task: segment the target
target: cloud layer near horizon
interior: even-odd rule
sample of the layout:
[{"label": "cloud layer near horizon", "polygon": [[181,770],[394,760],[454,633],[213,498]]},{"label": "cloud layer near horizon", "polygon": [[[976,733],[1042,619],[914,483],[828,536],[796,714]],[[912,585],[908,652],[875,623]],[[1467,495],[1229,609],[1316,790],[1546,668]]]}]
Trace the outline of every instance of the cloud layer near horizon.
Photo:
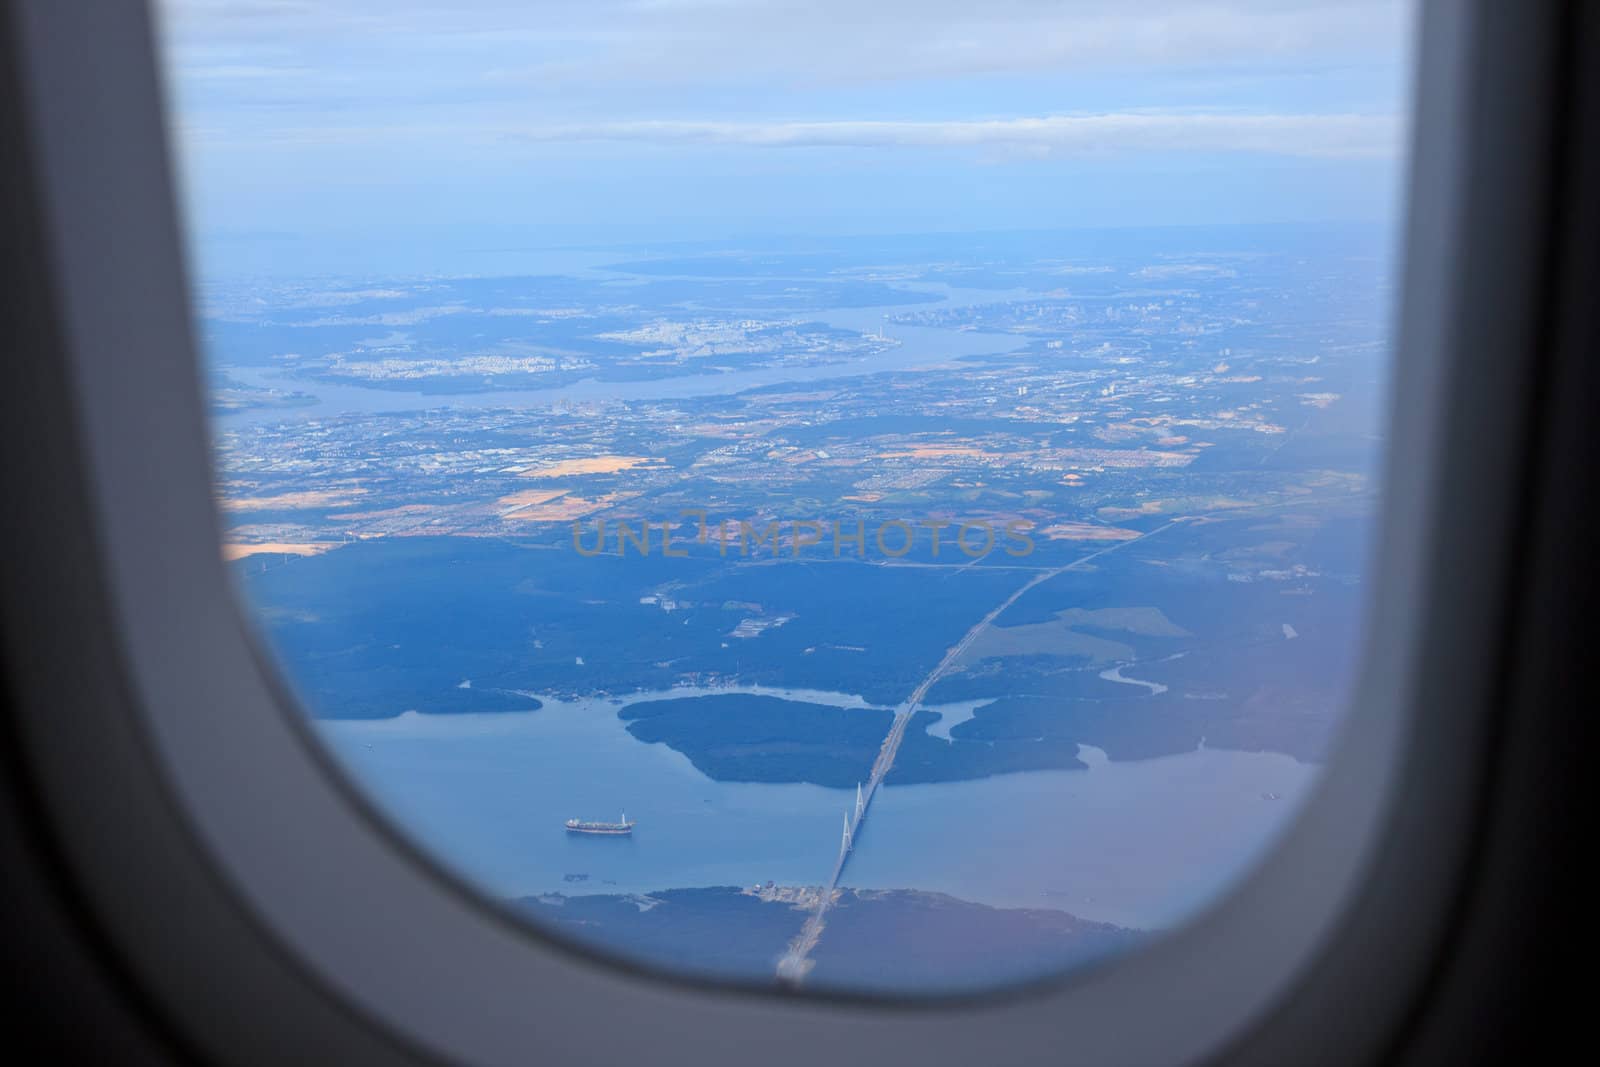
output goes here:
[{"label": "cloud layer near horizon", "polygon": [[606,141],[641,142],[668,145],[711,145],[757,147],[847,147],[1001,148],[1042,155],[1078,155],[1143,151],[1242,152],[1330,158],[1382,158],[1396,154],[1402,125],[1394,115],[1246,114],[1128,112],[1087,115],[1063,115],[986,120],[721,122],[715,121],[650,121],[561,124],[516,130],[510,135],[533,142]]},{"label": "cloud layer near horizon", "polygon": [[630,0],[161,0],[162,32],[191,212],[203,228],[272,227],[295,233],[362,225],[387,232],[426,224],[445,232],[468,221],[564,227],[581,239],[595,232],[703,234],[777,229],[899,230],[1232,220],[1384,218],[1392,209],[1406,134],[1405,78],[1412,0]]}]

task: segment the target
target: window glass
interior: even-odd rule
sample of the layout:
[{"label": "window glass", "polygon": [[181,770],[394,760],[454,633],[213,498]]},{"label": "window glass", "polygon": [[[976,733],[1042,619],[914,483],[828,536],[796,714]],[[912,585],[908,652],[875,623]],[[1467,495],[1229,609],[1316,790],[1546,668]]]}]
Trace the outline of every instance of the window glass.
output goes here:
[{"label": "window glass", "polygon": [[175,149],[181,162],[224,544],[243,608],[329,749],[405,835],[507,908],[561,937],[678,973],[817,989],[920,994],[975,991],[1063,972],[1134,948],[1216,901],[1289,823],[1335,743],[1358,663],[1383,434],[1411,13],[1406,3],[1166,2],[590,0],[581,3],[171,0],[161,7]]}]

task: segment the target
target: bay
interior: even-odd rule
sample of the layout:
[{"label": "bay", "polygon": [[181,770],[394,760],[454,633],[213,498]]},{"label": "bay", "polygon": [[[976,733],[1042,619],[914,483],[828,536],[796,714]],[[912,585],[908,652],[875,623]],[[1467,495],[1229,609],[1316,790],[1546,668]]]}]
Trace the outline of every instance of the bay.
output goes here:
[{"label": "bay", "polygon": [[[814,885],[824,880],[838,849],[842,819],[854,793],[807,784],[714,782],[665,745],[640,743],[626,731],[613,699],[551,700],[535,712],[441,715],[412,712],[387,720],[323,720],[317,726],[354,778],[414,841],[492,895],[509,898],[549,892],[642,893],[668,888],[751,884]],[[859,888],[905,888],[935,891],[994,906],[1055,908],[1086,918],[1146,929],[1173,926],[1202,907],[1239,878],[1288,823],[1318,771],[1283,755],[1206,749],[1152,760],[1113,763],[1099,749],[1081,747],[1089,770],[1029,772],[969,781],[883,788],[859,837],[842,883]],[[631,838],[591,838],[565,833],[566,818],[614,820],[624,813],[639,824]],[[866,708],[858,697],[805,691],[761,690],[799,700]],[[635,701],[695,694],[682,689],[630,697]]]}]

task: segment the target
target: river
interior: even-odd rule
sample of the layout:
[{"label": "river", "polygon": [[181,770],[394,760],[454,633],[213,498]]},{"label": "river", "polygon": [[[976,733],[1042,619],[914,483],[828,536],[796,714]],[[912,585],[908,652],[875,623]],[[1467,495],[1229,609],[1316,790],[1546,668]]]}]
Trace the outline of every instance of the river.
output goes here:
[{"label": "river", "polygon": [[[561,402],[632,401],[730,394],[757,387],[851,377],[921,367],[965,356],[1015,351],[1027,342],[1019,337],[940,328],[896,325],[888,328],[897,345],[862,359],[823,365],[761,367],[742,371],[694,374],[640,381],[608,382],[585,379],[559,387],[447,394],[331,383],[295,378],[275,368],[248,367],[230,368],[229,375],[249,386],[307,392],[317,401],[299,407],[252,409],[215,417],[218,428],[227,429],[257,424],[274,425],[354,413],[403,412],[436,409],[544,408]],[[856,308],[796,312],[794,317],[867,334],[884,327],[885,317],[900,313],[1004,301],[1031,295],[1021,291],[955,288],[941,283],[901,283],[901,288],[941,295],[941,301]],[[723,311],[719,318],[772,318],[771,310]]]},{"label": "river", "polygon": [[[355,777],[418,843],[493,895],[625,892],[712,885],[816,884],[824,880],[838,849],[841,821],[854,793],[806,785],[714,782],[665,745],[641,743],[628,734],[611,700],[551,701],[536,712],[433,716],[413,712],[385,721],[322,721],[319,729]],[[885,787],[875,801],[844,880],[851,887],[929,889],[996,906],[1055,908],[1087,918],[1144,928],[1168,927],[1193,913],[1238,877],[1289,819],[1314,778],[1316,768],[1276,754],[1202,750],[1148,761],[1110,762],[1099,749],[1084,748],[1088,771],[1030,772],[964,782]],[[563,830],[565,818],[616,819],[624,812],[639,824],[632,839],[574,837]],[[791,698],[863,707],[853,696],[799,692]]]}]

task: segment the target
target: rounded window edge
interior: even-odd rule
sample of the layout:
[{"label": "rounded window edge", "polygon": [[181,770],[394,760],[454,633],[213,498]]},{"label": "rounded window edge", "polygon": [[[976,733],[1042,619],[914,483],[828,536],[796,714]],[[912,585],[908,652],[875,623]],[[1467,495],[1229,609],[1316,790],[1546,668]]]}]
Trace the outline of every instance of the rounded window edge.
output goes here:
[{"label": "rounded window edge", "polygon": [[[424,950],[419,936],[410,947],[421,956],[396,956],[403,945],[384,944],[384,928],[345,913],[353,925],[342,926],[330,911],[318,916],[316,909],[331,905],[337,884],[356,877],[353,864],[365,865],[368,876],[384,870],[396,877],[378,879],[385,892],[404,889],[407,900],[395,908],[426,907],[436,912],[426,921],[455,923],[478,943],[435,944],[442,954],[482,953],[478,960],[507,952],[521,960],[499,959],[496,967],[521,969],[522,977],[559,984],[563,974],[576,980],[568,985],[590,985],[603,995],[638,997],[649,1009],[679,1014],[692,1007],[696,1018],[693,1024],[681,1018],[664,1025],[664,1031],[684,1036],[699,1029],[699,1023],[737,1014],[767,1030],[762,1040],[822,1038],[835,1028],[837,1042],[862,1038],[861,1028],[892,1029],[904,1020],[895,1016],[869,1017],[861,1013],[840,1013],[825,1020],[810,1008],[828,1008],[833,1002],[816,998],[711,1000],[694,991],[679,991],[636,981],[602,967],[586,968],[538,946],[539,937],[524,938],[494,923],[484,926],[481,904],[460,897],[461,890],[432,883],[393,842],[380,840],[385,831],[369,822],[367,814],[351,808],[342,783],[327,779],[329,768],[319,765],[287,722],[295,713],[274,698],[237,625],[236,609],[219,563],[208,565],[209,555],[193,553],[213,530],[206,522],[178,527],[210,508],[207,480],[198,474],[195,457],[182,454],[202,433],[197,430],[201,416],[192,381],[178,383],[187,358],[186,337],[171,337],[171,309],[164,309],[153,333],[141,335],[146,346],[178,340],[179,355],[153,361],[160,371],[131,383],[120,375],[101,375],[113,353],[103,347],[111,323],[77,333],[75,357],[94,466],[100,487],[99,507],[108,530],[108,567],[126,637],[123,645],[153,740],[167,771],[171,790],[191,816],[196,831],[225,872],[234,890],[288,947],[355,1002],[425,1046],[494,1063],[496,1048],[503,1054],[525,1049],[541,1036],[538,1027],[520,1036],[521,1045],[480,1046],[464,1053],[440,1024],[439,1013],[494,1008],[510,1011],[550,992],[516,984],[515,999],[464,996],[462,987],[431,1005],[416,1005],[415,965],[417,958],[437,964],[445,957]],[[1342,917],[1341,904],[1361,889],[1361,864],[1333,874],[1339,888],[1324,880],[1318,886],[1325,896],[1316,924],[1283,913],[1285,902],[1250,898],[1283,894],[1266,883],[1293,875],[1297,866],[1302,879],[1328,862],[1328,849],[1308,840],[1308,835],[1342,833],[1362,840],[1343,842],[1347,860],[1375,845],[1370,833],[1395,798],[1388,789],[1368,791],[1362,798],[1366,809],[1361,819],[1349,819],[1349,806],[1329,814],[1327,795],[1350,784],[1335,778],[1340,768],[1349,766],[1351,751],[1369,747],[1349,742],[1358,736],[1378,737],[1369,727],[1385,694],[1371,694],[1373,662],[1401,658],[1411,645],[1394,637],[1396,627],[1402,633],[1417,620],[1397,620],[1386,615],[1368,637],[1369,647],[1378,651],[1363,682],[1361,713],[1345,728],[1346,741],[1329,763],[1329,775],[1288,835],[1240,890],[1179,931],[1134,956],[1095,969],[1057,989],[1038,988],[1035,995],[992,1005],[994,1024],[1033,1035],[1063,1029],[1083,1048],[1092,1022],[1106,1026],[1114,1004],[1090,1006],[1089,1000],[1134,996],[1142,982],[1148,997],[1158,969],[1172,969],[1221,933],[1218,927],[1251,916],[1261,937],[1264,916],[1285,935],[1241,962],[1272,969],[1280,983],[1313,963],[1322,940]],[[181,501],[172,516],[141,515],[133,494],[118,486],[123,475],[150,461],[151,456],[169,456],[173,473],[172,499]],[[1392,549],[1379,557],[1379,577],[1417,579],[1411,565],[1429,559],[1421,530],[1424,506],[1420,494],[1394,513],[1398,523],[1403,509],[1412,527],[1411,561],[1391,561]],[[984,1032],[978,1037],[967,1036],[917,1013],[916,1020],[927,1032],[918,1039],[939,1041],[949,1057],[971,1057],[974,1041],[981,1047],[991,1031],[966,1015],[960,1023]],[[339,843],[328,842],[321,854],[330,868],[320,872],[286,863],[274,873],[268,851],[282,849],[303,858],[313,844],[301,832],[309,826],[314,834],[338,832]],[[145,427],[129,412],[125,388],[130,385],[165,398],[159,410],[177,426]],[[153,260],[173,266],[171,299],[182,299],[174,274],[178,258],[170,216],[135,224],[147,235],[156,233],[165,247]],[[1220,1021],[1193,1018],[1215,1008],[1195,1000],[1183,1008],[1189,1026],[1209,1030],[1212,1043],[1233,1037],[1246,1019],[1232,1018],[1225,1027]],[[65,280],[83,277],[90,243],[82,233],[70,236],[59,266]],[[161,667],[174,653],[192,656],[203,648],[214,654],[202,655],[198,677],[178,678]],[[1366,753],[1369,763],[1355,779],[1389,778],[1385,752]],[[288,784],[301,787],[294,804],[273,810],[267,794]],[[1251,990],[1253,1010],[1261,1010],[1283,993],[1276,981],[1267,988]],[[231,803],[216,803],[218,783],[249,787]],[[185,595],[156,613],[148,611],[163,591],[182,589]],[[334,885],[307,893],[302,875],[333,876]],[[156,102],[132,92],[117,107],[152,108]],[[1409,409],[1413,434],[1421,434],[1431,414]],[[510,973],[485,966],[476,981],[492,980]],[[228,744],[262,745],[246,754],[227,754]],[[92,318],[106,314],[78,303],[73,314]],[[162,518],[176,519],[163,542],[150,539],[163,531]],[[226,705],[226,712],[213,715],[195,701]],[[738,1042],[724,1039],[716,1042],[731,1057]],[[121,144],[122,152],[151,151],[147,146]],[[1169,1050],[1175,1059],[1193,1054],[1193,1045],[1182,1051]],[[1412,249],[1419,252],[1417,223],[1413,220]],[[585,1014],[578,1010],[567,1016],[570,1025],[581,1021]],[[1398,746],[1389,746],[1387,758],[1399,762]],[[456,1022],[457,1039],[470,1038],[464,1028]],[[1181,1042],[1184,1036],[1175,1025],[1170,1039]],[[1173,997],[1157,994],[1157,1002],[1170,1005]],[[1408,277],[1408,297],[1420,283]],[[229,738],[230,731],[247,726],[253,729]],[[1429,347],[1442,348],[1445,340],[1437,336]],[[1391,480],[1390,495],[1405,491]],[[249,755],[248,766],[238,766],[239,755]],[[1429,253],[1443,261],[1444,248]],[[101,282],[116,283],[116,276],[102,276]],[[384,967],[398,963],[385,980]],[[345,867],[338,875],[331,868],[335,862]],[[1399,717],[1391,723],[1398,732],[1403,722]],[[1357,831],[1350,824],[1371,822]],[[52,220],[60,227],[63,220],[58,213]],[[1217,977],[1218,987],[1231,984]],[[868,1040],[894,1040],[884,1035]],[[112,109],[101,118],[110,122]],[[68,298],[86,301],[82,294]]]}]

